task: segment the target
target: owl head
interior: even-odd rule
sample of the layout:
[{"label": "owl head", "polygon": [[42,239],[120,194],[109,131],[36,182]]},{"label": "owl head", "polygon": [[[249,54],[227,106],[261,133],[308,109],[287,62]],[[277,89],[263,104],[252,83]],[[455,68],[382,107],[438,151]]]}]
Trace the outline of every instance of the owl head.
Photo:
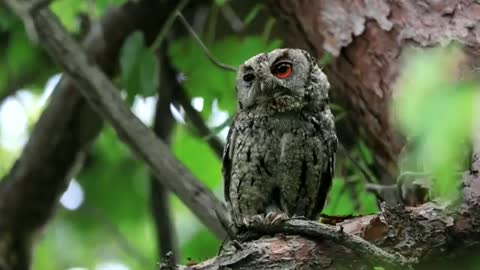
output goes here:
[{"label": "owl head", "polygon": [[236,86],[237,94],[237,110],[248,110],[256,108],[262,108],[271,111],[283,111],[298,110],[312,103],[328,103],[328,96],[329,84],[325,74],[320,69],[313,58],[306,51],[299,49],[277,49],[267,53],[261,53],[247,60],[239,68],[237,74]]}]

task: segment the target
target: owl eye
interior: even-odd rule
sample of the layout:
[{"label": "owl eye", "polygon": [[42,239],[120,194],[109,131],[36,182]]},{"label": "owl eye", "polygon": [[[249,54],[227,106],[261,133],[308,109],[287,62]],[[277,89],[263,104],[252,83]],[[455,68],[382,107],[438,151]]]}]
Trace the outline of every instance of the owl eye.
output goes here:
[{"label": "owl eye", "polygon": [[251,73],[247,73],[249,74],[245,74],[243,77],[243,80],[246,82],[251,82],[253,79],[254,81],[255,75]]},{"label": "owl eye", "polygon": [[290,63],[284,62],[282,62],[277,64],[273,67],[272,74],[274,75],[278,78],[283,79],[287,78],[291,75],[292,71],[292,66]]}]

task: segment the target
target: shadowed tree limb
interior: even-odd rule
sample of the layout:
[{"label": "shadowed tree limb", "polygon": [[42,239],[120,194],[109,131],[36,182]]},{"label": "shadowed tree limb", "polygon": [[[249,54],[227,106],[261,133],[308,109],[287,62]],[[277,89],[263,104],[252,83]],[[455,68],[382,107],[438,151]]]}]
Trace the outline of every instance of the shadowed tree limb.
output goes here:
[{"label": "shadowed tree limb", "polygon": [[[151,181],[150,199],[152,211],[156,228],[158,251],[158,259],[164,258],[170,251],[172,261],[178,262],[178,249],[177,236],[174,224],[174,219],[171,213],[172,210],[170,205],[168,189],[161,183],[164,181],[169,181],[169,179],[162,180],[156,179],[153,175]],[[171,135],[175,122],[170,110],[170,105],[173,100],[174,93],[178,91],[179,85],[176,79],[176,74],[172,67],[167,55],[165,46],[160,46],[157,58],[160,67],[158,97],[153,126],[154,133],[169,146],[171,142]]]},{"label": "shadowed tree limb", "polygon": [[[170,152],[165,144],[133,114],[123,101],[119,93],[113,84],[66,31],[55,16],[48,10],[41,10],[31,15],[40,41],[51,57],[61,65],[69,76],[73,80],[80,86],[80,90],[97,112],[101,114],[113,127],[121,140],[125,142],[135,154],[147,164],[155,177],[176,194],[213,233],[220,237],[226,232],[218,218],[226,219],[225,209],[222,203],[185,168]],[[23,15],[15,9],[15,5],[10,5],[13,0],[7,0],[8,5],[19,15]]]}]

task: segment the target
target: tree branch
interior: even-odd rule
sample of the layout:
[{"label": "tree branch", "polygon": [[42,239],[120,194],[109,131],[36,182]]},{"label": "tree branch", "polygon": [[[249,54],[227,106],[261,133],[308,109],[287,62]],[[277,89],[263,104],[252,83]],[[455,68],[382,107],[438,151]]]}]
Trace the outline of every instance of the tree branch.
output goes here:
[{"label": "tree branch", "polygon": [[[226,219],[225,209],[222,203],[185,168],[170,152],[167,146],[154,135],[130,110],[123,101],[118,90],[99,68],[88,56],[80,45],[76,43],[59,22],[57,18],[48,10],[42,10],[31,15],[40,40],[45,49],[49,52],[50,56],[58,62],[72,79],[80,86],[80,90],[95,110],[99,113],[110,123],[117,133],[120,139],[126,143],[134,153],[148,165],[154,176],[163,181],[162,183],[176,194],[200,219],[215,234],[220,237],[224,235],[225,231],[217,217],[218,214],[222,219]],[[9,5],[16,0],[8,0],[9,7],[15,9],[15,5]],[[18,16],[22,14],[14,9]]]},{"label": "tree branch", "polygon": [[237,249],[230,246],[219,256],[190,267],[178,267],[185,270],[210,270],[226,267],[233,270],[247,270],[264,269],[281,264],[282,270],[309,269],[372,269],[380,265],[387,269],[399,269],[413,267],[417,269],[472,269],[472,263],[477,266],[476,258],[480,247],[480,228],[477,224],[480,220],[480,188],[480,172],[476,172],[467,172],[464,177],[463,200],[453,208],[430,202],[418,207],[390,206],[383,202],[381,213],[367,216],[353,218],[337,223],[334,227],[312,221],[293,219],[274,226],[257,226],[252,228],[262,233],[262,238],[252,240],[252,235],[248,235]]},{"label": "tree branch", "polygon": [[342,245],[354,251],[360,256],[372,261],[373,265],[377,264],[380,266],[387,267],[387,269],[396,269],[399,267],[410,269],[410,264],[416,260],[409,261],[400,254],[390,254],[371,243],[356,235],[345,233],[342,227],[336,227],[309,220],[291,219],[282,224],[273,226],[269,225],[256,226],[252,228],[253,230],[261,233],[261,235],[270,234],[270,235],[277,234],[301,235],[309,238],[318,239],[326,239]]},{"label": "tree branch", "polygon": [[[175,227],[173,221],[174,220],[171,211],[169,197],[169,190],[160,182],[169,181],[169,179],[161,180],[152,176],[151,183],[150,199],[152,208],[152,212],[156,226],[157,240],[157,244],[159,248],[158,259],[164,258],[170,252],[170,259],[175,262],[178,262],[178,246]],[[160,70],[160,80],[161,84],[158,90],[158,98],[155,115],[153,129],[157,136],[168,145],[170,145],[171,139],[171,134],[174,127],[175,121],[171,114],[170,107],[174,94],[180,87],[176,79],[176,75],[168,58],[165,46],[160,46],[157,58],[162,68]]]},{"label": "tree branch", "polygon": [[[101,130],[102,122],[77,89],[76,81],[64,75],[50,98],[50,102],[38,120],[20,157],[10,171],[0,183],[0,212],[3,216],[0,220],[0,246],[6,248],[0,250],[0,261],[7,257],[6,266],[0,265],[0,269],[28,269],[23,265],[28,265],[33,242],[32,237],[36,231],[42,228],[51,217],[58,203],[58,199],[67,187],[71,171],[84,151]],[[128,1],[123,5],[108,10],[100,22],[94,24],[83,42],[89,61],[96,63],[111,77],[118,71],[118,54],[124,40],[133,32],[138,30],[144,33],[147,44],[151,44],[169,13],[177,5],[176,1],[139,0],[141,1]],[[175,174],[172,181],[180,176]]]},{"label": "tree branch", "polygon": [[195,40],[200,47],[211,62],[215,65],[222,69],[233,72],[237,72],[237,68],[220,62],[214,57],[200,38],[185,18],[182,14],[181,12],[176,12],[177,16],[180,20],[180,21],[185,27]]}]

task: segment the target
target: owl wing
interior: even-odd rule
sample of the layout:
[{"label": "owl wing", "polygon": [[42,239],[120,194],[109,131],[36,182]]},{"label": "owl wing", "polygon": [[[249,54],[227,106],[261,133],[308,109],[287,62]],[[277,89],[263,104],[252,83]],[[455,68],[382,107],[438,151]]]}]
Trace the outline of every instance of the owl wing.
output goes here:
[{"label": "owl wing", "polygon": [[232,124],[228,132],[226,145],[225,146],[223,154],[222,167],[222,172],[224,183],[224,196],[226,201],[230,203],[230,198],[229,191],[230,187],[231,175],[232,159],[234,151],[236,136],[236,131],[235,124]]},{"label": "owl wing", "polygon": [[[324,206],[328,192],[329,192],[331,187],[334,174],[335,164],[335,155],[337,147],[337,138],[335,132],[334,122],[334,118],[330,111],[321,112],[326,114],[326,116],[324,115],[316,117],[312,117],[311,120],[315,127],[317,132],[317,134],[324,143],[323,147],[320,150],[324,153],[327,158],[323,167],[324,169],[321,174],[320,184],[318,192],[317,199],[313,212],[318,216],[321,212]],[[321,122],[317,120],[322,118]]]}]

